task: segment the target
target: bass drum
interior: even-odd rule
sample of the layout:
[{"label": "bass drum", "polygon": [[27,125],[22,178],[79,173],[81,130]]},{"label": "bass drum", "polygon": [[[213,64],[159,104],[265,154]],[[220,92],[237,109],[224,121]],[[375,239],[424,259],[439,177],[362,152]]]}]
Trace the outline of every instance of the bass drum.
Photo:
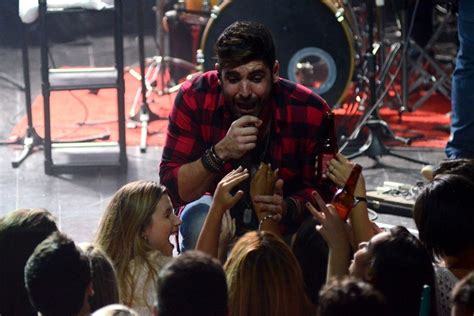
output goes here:
[{"label": "bass drum", "polygon": [[351,82],[354,69],[354,60],[353,35],[344,17],[329,1],[309,0],[235,0],[224,2],[211,16],[204,31],[201,42],[203,69],[208,70],[213,69],[216,62],[213,47],[218,37],[225,28],[234,22],[240,20],[256,21],[265,25],[271,30],[274,37],[277,58],[280,63],[280,76],[302,84],[310,88],[325,99],[331,107],[337,106],[342,100]]}]

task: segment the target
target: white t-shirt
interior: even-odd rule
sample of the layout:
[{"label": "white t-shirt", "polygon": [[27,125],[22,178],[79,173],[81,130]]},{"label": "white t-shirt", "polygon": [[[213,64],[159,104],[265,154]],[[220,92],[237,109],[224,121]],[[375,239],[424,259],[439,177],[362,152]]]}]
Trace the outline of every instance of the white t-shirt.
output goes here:
[{"label": "white t-shirt", "polygon": [[[146,267],[142,267],[141,269],[138,269],[139,273],[136,276],[134,284],[136,284],[136,288],[135,295],[131,308],[135,310],[138,314],[144,316],[153,315],[153,307],[156,301],[156,297],[157,285],[155,281],[150,282],[144,292],[146,277],[147,279],[148,272]],[[172,260],[173,257],[165,256],[158,251],[154,251],[149,254],[149,259],[155,267],[158,273],[166,264]],[[132,260],[131,265],[132,271],[134,267],[134,263]],[[145,292],[145,297],[141,296]]]}]

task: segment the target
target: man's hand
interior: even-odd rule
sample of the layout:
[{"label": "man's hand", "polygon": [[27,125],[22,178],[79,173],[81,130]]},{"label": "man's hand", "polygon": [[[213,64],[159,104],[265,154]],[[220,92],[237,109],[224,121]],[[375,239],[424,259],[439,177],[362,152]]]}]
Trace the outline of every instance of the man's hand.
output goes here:
[{"label": "man's hand", "polygon": [[262,124],[262,120],[255,116],[245,115],[234,121],[231,125],[225,137],[214,146],[215,154],[221,159],[225,161],[232,159],[239,159],[249,151],[255,148],[257,141],[258,129]]},{"label": "man's hand", "polygon": [[261,220],[266,215],[270,213],[283,215],[283,180],[281,179],[277,180],[278,176],[278,170],[273,171],[270,165],[268,165],[261,163],[259,169],[251,181],[250,189],[251,197],[257,217]]},{"label": "man's hand", "polygon": [[273,220],[280,221],[284,213],[283,185],[283,179],[278,179],[275,184],[275,192],[271,195],[256,195],[253,200],[254,206],[257,216],[260,220],[266,215],[270,213],[276,214],[278,216]]}]

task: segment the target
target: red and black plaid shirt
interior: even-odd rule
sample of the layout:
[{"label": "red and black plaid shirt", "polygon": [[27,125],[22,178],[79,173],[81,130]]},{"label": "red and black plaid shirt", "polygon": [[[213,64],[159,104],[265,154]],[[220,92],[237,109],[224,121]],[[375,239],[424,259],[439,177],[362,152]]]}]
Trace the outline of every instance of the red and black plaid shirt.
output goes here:
[{"label": "red and black plaid shirt", "polygon": [[[279,177],[284,180],[284,197],[292,197],[301,202],[310,201],[310,192],[314,190],[315,178],[315,159],[321,144],[320,127],[324,114],[329,111],[329,107],[324,100],[308,89],[281,78],[274,86],[271,104],[273,111],[273,120],[271,135],[266,162],[270,162],[273,169],[279,168]],[[170,115],[166,141],[160,166],[160,177],[162,184],[167,187],[175,206],[180,206],[187,203],[179,198],[177,183],[178,171],[181,166],[192,162],[200,158],[206,150],[224,138],[231,124],[235,120],[229,110],[225,105],[216,71],[209,71],[191,81],[186,82],[181,88],[176,98],[174,106]],[[210,189],[210,193],[214,192],[217,182],[226,174],[232,170],[232,162],[227,162],[223,174]]]}]

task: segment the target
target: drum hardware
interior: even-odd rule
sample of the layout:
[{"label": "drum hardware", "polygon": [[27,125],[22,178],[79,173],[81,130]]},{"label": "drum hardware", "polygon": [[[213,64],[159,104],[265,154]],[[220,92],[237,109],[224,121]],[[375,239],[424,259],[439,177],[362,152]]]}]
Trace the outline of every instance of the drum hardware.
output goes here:
[{"label": "drum hardware", "polygon": [[[423,85],[431,85],[430,89],[409,108],[410,111],[414,111],[420,107],[424,102],[436,92],[440,93],[450,100],[451,96],[451,84],[450,75],[440,65],[437,60],[427,53],[429,51],[433,51],[435,43],[437,42],[441,34],[447,27],[449,22],[454,16],[452,6],[447,6],[447,10],[444,14],[442,21],[436,29],[426,45],[422,49],[416,42],[412,41],[410,44],[418,55],[415,61],[409,57],[410,65],[411,65],[410,78],[418,78],[411,86],[413,91]],[[450,60],[454,60],[455,56],[451,56]]]},{"label": "drum hardware", "polygon": [[[414,111],[430,98],[435,92],[439,92],[449,99],[451,89],[449,75],[428,52],[432,50],[435,43],[446,26],[451,15],[446,14],[444,18],[424,48],[420,46],[408,36],[406,36],[406,18],[406,8],[402,5],[400,19],[401,41],[397,41],[391,44],[388,55],[381,68],[380,83],[377,92],[379,94],[382,87],[386,89],[391,89],[400,107],[399,112],[400,122],[405,111]],[[400,93],[394,86],[394,81],[398,74],[394,74],[390,72],[396,66],[398,62],[402,65],[402,76],[400,82],[402,88]],[[415,99],[416,95],[413,93],[422,87],[426,89],[424,95]],[[389,85],[385,81],[388,76]],[[431,87],[426,90],[427,85]]]},{"label": "drum hardware", "polygon": [[[394,153],[388,148],[384,144],[382,140],[383,136],[388,136],[393,139],[407,144],[411,144],[411,139],[403,138],[395,135],[386,122],[379,117],[378,110],[389,90],[387,88],[377,100],[376,75],[376,52],[372,49],[368,49],[365,56],[367,61],[368,87],[369,97],[368,102],[369,106],[351,135],[340,148],[341,153],[347,147],[350,142],[358,138],[362,128],[367,127],[368,133],[366,142],[354,153],[346,154],[349,159],[353,159],[364,154],[379,163],[379,157],[388,155],[416,163],[423,164],[429,164],[426,162]],[[374,45],[374,0],[367,0],[368,47],[372,48]],[[397,72],[401,69],[404,65],[399,65]]]},{"label": "drum hardware", "polygon": [[213,49],[214,42],[227,26],[238,20],[253,20],[264,24],[273,32],[276,48],[276,54],[280,63],[280,76],[289,80],[302,83],[324,98],[331,107],[338,106],[344,98],[352,81],[359,51],[355,46],[349,10],[345,12],[336,7],[333,0],[312,1],[302,0],[263,0],[259,1],[249,0],[240,0],[236,1],[224,1],[220,7],[212,12],[201,39],[201,51],[203,57],[202,70],[213,70],[216,60]]},{"label": "drum hardware", "polygon": [[[145,154],[147,147],[148,125],[151,121],[162,120],[167,120],[167,117],[162,117],[151,111],[148,104],[149,97],[157,88],[158,83],[157,80],[160,79],[160,84],[161,90],[157,91],[158,95],[168,94],[177,90],[171,80],[170,65],[176,65],[190,70],[196,70],[196,65],[180,59],[166,56],[165,51],[165,33],[162,24],[164,16],[164,1],[157,0],[156,8],[158,41],[159,56],[155,56],[148,60],[148,66],[145,73],[144,33],[144,27],[143,23],[144,19],[144,0],[139,0],[139,7],[137,11],[138,34],[139,50],[140,74],[138,74],[134,71],[130,69],[130,74],[141,81],[141,86],[138,88],[131,107],[129,115],[130,120],[127,124],[127,128],[136,128],[138,123],[141,126],[140,151]],[[137,113],[137,107],[140,101],[141,95],[141,102],[139,111]]]}]

